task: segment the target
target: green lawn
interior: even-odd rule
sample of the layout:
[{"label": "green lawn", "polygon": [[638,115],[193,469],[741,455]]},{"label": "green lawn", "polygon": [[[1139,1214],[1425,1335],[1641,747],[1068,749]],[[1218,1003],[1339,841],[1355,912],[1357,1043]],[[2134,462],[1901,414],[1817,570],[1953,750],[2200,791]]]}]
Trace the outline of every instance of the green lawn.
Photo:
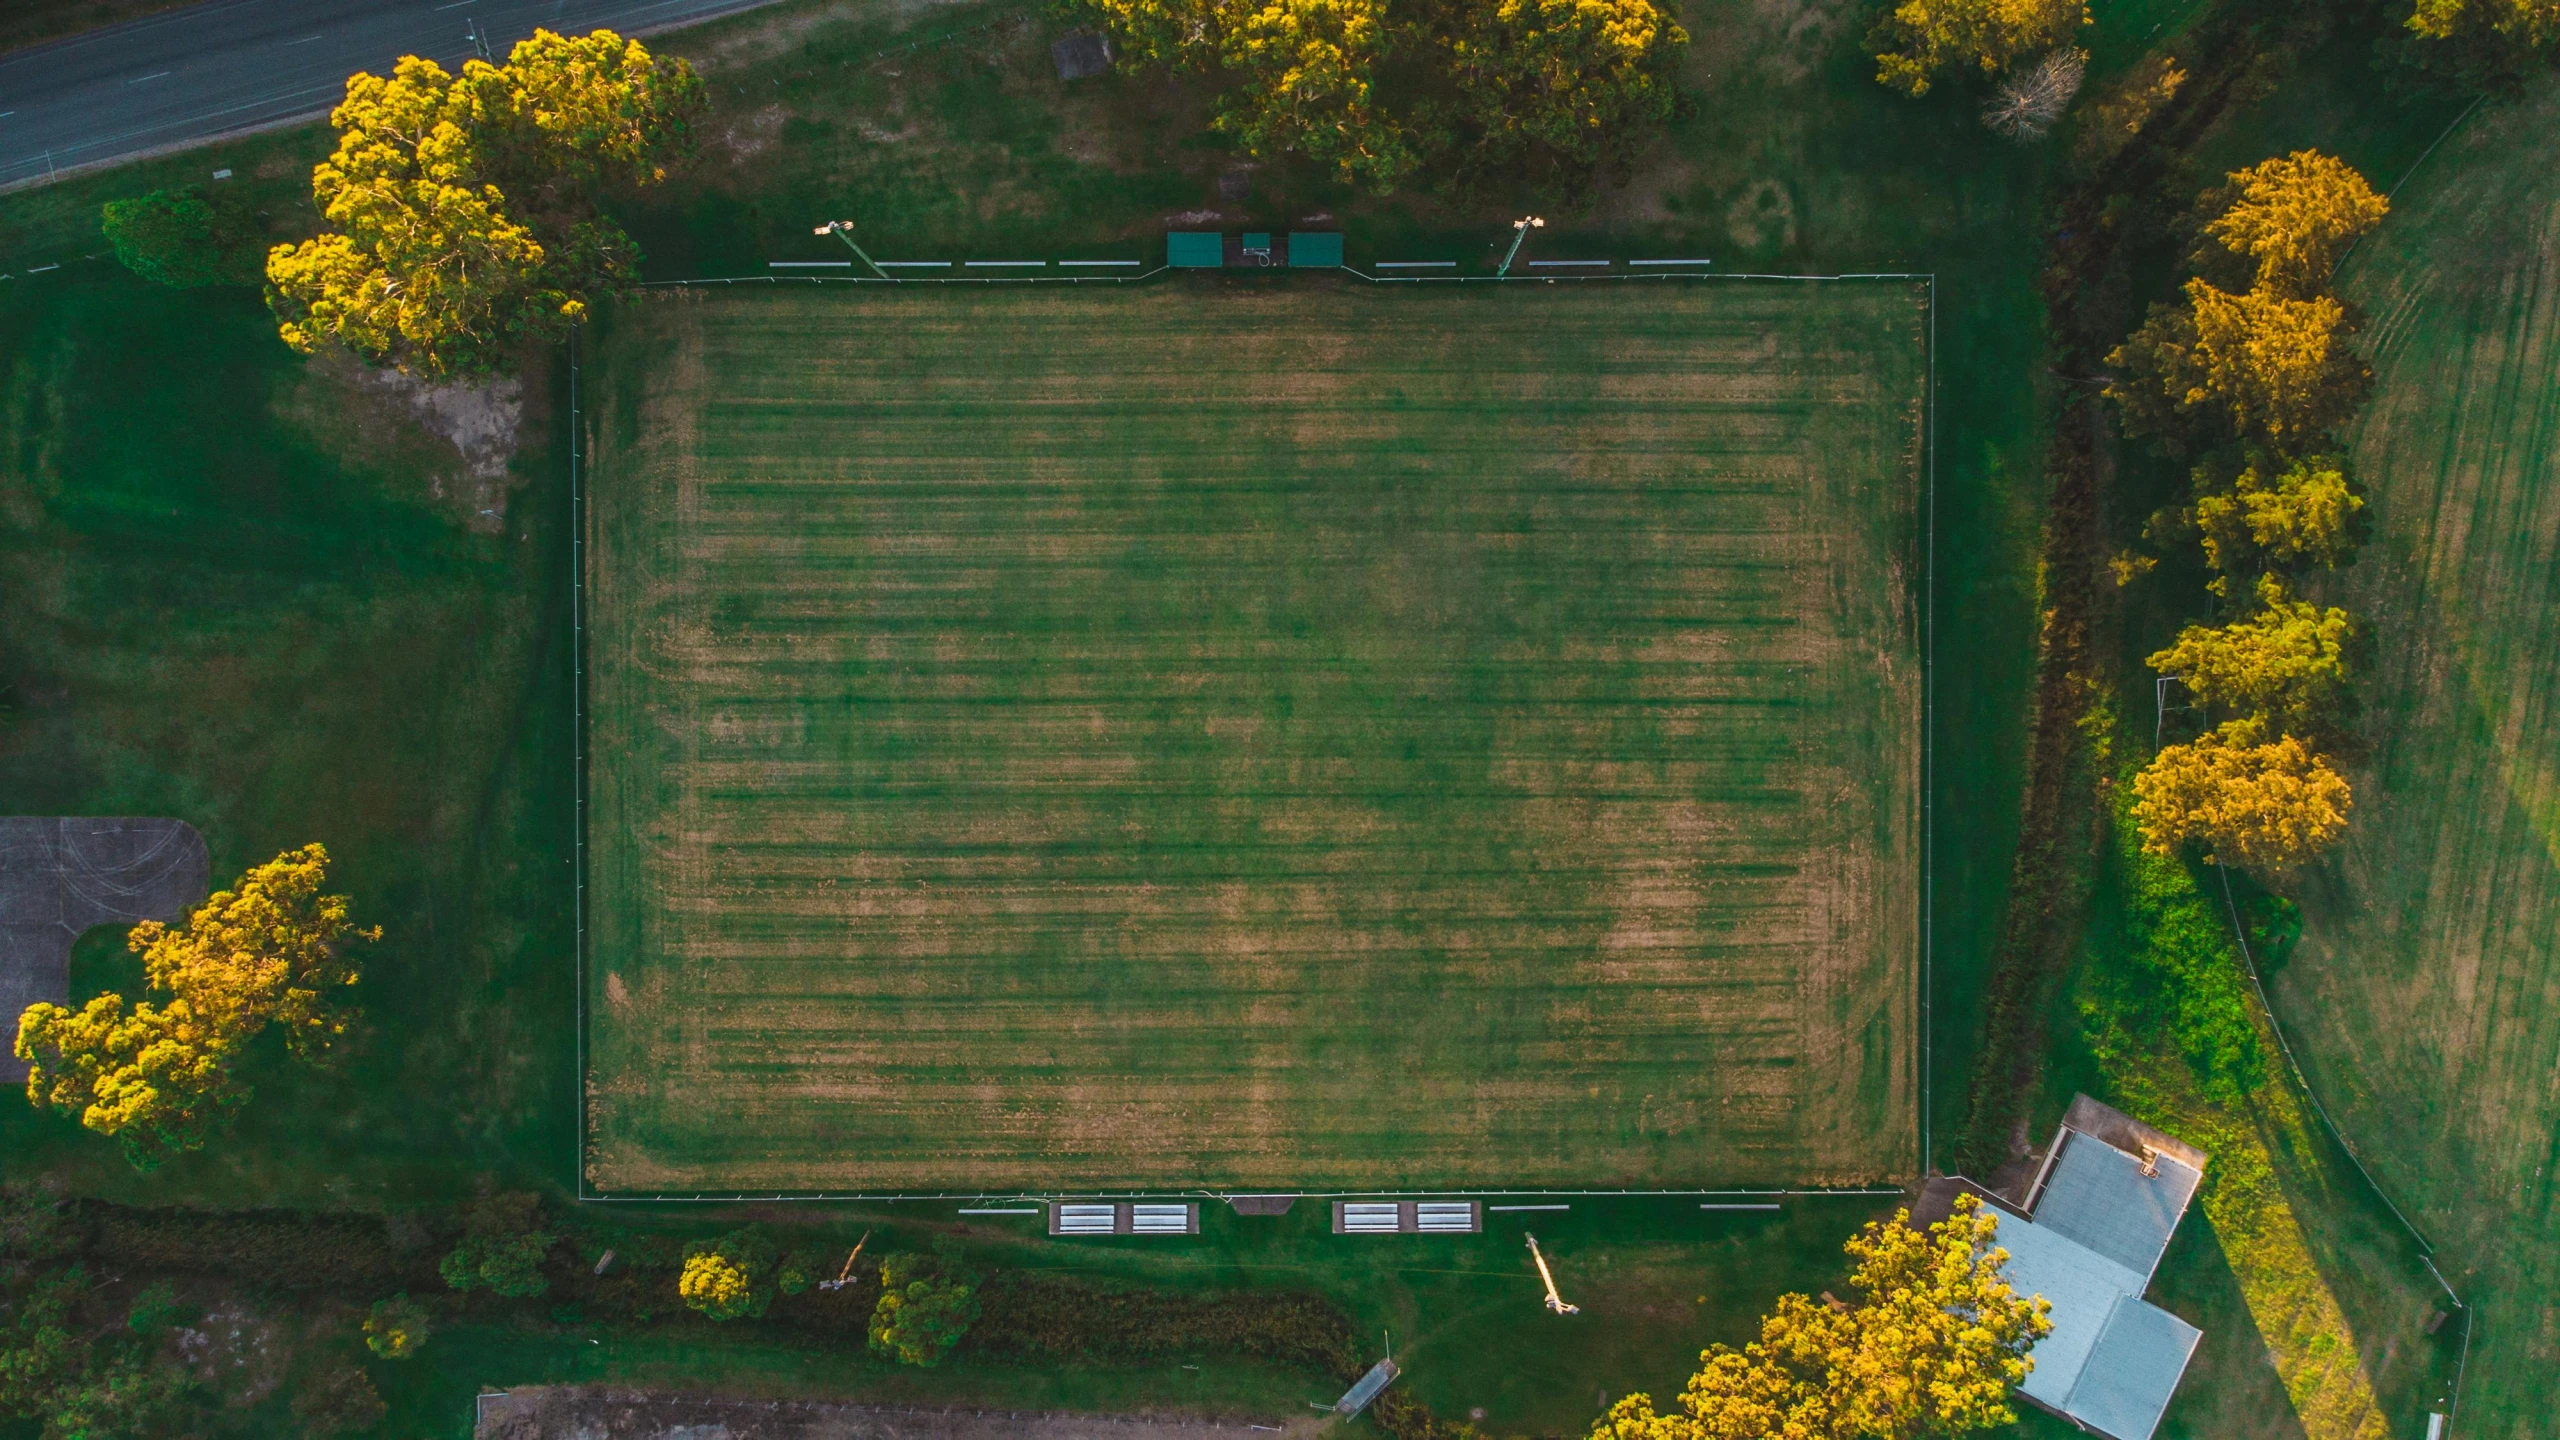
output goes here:
[{"label": "green lawn", "polygon": [[2382,1181],[2442,1247],[2446,1271],[2482,1307],[2463,1404],[2463,1434],[2519,1437],[2548,1432],[2540,1379],[2560,1358],[2548,1297],[2560,1277],[2552,1056],[2560,1046],[2560,619],[2560,182],[2549,140],[2560,120],[2560,86],[2545,82],[2522,100],[2485,107],[2395,199],[2393,216],[2351,258],[2343,289],[2372,315],[2377,394],[2356,435],[2352,460],[2370,495],[2374,538],[2338,595],[2374,621],[2366,723],[2372,753],[2351,772],[2358,812],[2343,852],[2304,888],[2305,940],[2275,984],[2277,1008],[2302,1038],[2311,1076]]},{"label": "green lawn", "polygon": [[620,308],[589,351],[596,447],[589,476],[591,1182],[606,1191],[965,1189],[981,1186],[1802,1184],[1903,1176],[1914,1168],[1919,725],[1916,609],[1925,293],[1900,282],[1791,287],[1664,282],[1458,289],[1301,278],[1276,284],[702,291]]}]

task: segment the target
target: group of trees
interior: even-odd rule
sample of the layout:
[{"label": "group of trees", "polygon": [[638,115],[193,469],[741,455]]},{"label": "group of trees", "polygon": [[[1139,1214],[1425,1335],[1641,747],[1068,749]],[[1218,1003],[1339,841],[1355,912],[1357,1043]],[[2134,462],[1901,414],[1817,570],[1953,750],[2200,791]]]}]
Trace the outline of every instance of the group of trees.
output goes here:
[{"label": "group of trees", "polygon": [[1687,37],[1668,11],[1651,0],[1416,0],[1391,6],[1387,0],[1088,0],[1090,16],[1109,34],[1122,57],[1169,72],[1210,75],[1220,84],[1215,126],[1242,149],[1258,157],[1297,156],[1374,192],[1391,192],[1429,165],[1454,179],[1528,169],[1559,176],[1568,187],[1588,183],[1591,171],[1622,160],[1677,107],[1674,66]]},{"label": "group of trees", "polygon": [[403,57],[390,78],[358,73],[331,118],[340,138],[333,154],[313,171],[314,198],[332,230],[271,252],[266,267],[270,299],[286,343],[309,352],[330,344],[434,378],[485,375],[505,369],[520,342],[559,338],[585,314],[589,299],[635,280],[638,248],[596,205],[602,187],[656,184],[691,146],[692,124],[705,104],[701,82],[683,60],[660,61],[638,43],[601,30],[577,39],[542,31],[516,46],[504,66],[470,60],[458,76],[421,57]]},{"label": "group of trees", "polygon": [[206,1143],[251,1096],[233,1071],[245,1046],[270,1025],[281,1031],[288,1053],[307,1062],[325,1059],[361,1013],[347,1000],[360,975],[351,942],[379,940],[380,931],[354,925],[347,896],[323,894],[329,856],[315,843],[247,871],[234,889],[215,893],[176,928],[148,920],[130,931],[128,948],[141,956],[150,987],[169,998],[128,1005],[122,994],[102,993],[77,1010],[41,1001],[20,1016],[14,1053],[29,1064],[28,1093],[32,1103],[77,1116],[86,1127],[121,1140],[132,1163],[145,1168]]},{"label": "group of trees", "polygon": [[2006,1253],[1995,1247],[1997,1219],[1969,1195],[1959,1198],[1953,1213],[1924,1234],[1909,1223],[1907,1213],[1868,1226],[1845,1246],[1854,1260],[1850,1302],[1788,1293],[1762,1322],[1760,1338],[1738,1350],[1720,1343],[1704,1353],[1674,1412],[1660,1412],[1647,1394],[1632,1394],[1613,1405],[1592,1431],[1591,1440],[1898,1440],[1960,1434],[2015,1422],[2008,1392],[2029,1373],[2028,1351],[2051,1330],[2043,1298],[2017,1295],[2005,1278]]},{"label": "group of trees", "polygon": [[[959,1342],[979,1316],[979,1278],[947,1238],[928,1253],[902,1252],[882,1256],[877,1270],[881,1289],[867,1330],[870,1349],[906,1364],[928,1367],[938,1364]],[[820,1265],[813,1256],[797,1251],[784,1255],[764,1229],[751,1226],[687,1246],[677,1289],[686,1306],[716,1322],[764,1316],[777,1294],[796,1295],[810,1289]]]},{"label": "group of trees", "polygon": [[2136,780],[2136,818],[2158,854],[2201,840],[2212,859],[2277,871],[2307,859],[2343,832],[2352,795],[2328,754],[2344,735],[2357,624],[2346,611],[2298,597],[2296,577],[2350,561],[2359,542],[2362,502],[2332,445],[2368,393],[2371,373],[2354,349],[2355,316],[2329,289],[2330,274],[2348,247],[2385,217],[2388,202],[2337,158],[2304,150],[2234,173],[2202,202],[2206,219],[2182,302],[2154,305],[2144,324],[2107,358],[2117,373],[2109,388],[2130,428],[2193,460],[2194,500],[2153,518],[2153,539],[2196,538],[2213,573],[2212,592],[2240,614],[2223,625],[2190,625],[2147,663],[2182,682],[2216,721],[2197,739],[2164,748]]}]

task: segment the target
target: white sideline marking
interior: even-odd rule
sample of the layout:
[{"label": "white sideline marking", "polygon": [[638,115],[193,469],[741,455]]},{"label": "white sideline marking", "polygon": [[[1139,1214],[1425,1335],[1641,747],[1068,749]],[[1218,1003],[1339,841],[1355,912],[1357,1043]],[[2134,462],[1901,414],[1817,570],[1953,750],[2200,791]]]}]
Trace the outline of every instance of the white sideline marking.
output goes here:
[{"label": "white sideline marking", "polygon": [[1455,268],[1457,261],[1419,261],[1403,262],[1381,261],[1375,263],[1377,268]]},{"label": "white sideline marking", "polygon": [[1007,260],[1005,261],[977,261],[963,262],[966,268],[1044,267],[1049,263],[1044,260],[1029,260],[1023,261]]},{"label": "white sideline marking", "polygon": [[1629,262],[1631,266],[1672,266],[1695,265],[1712,265],[1712,260],[1706,259],[1636,259]]},{"label": "white sideline marking", "polygon": [[[941,261],[889,261],[879,263],[880,268],[947,268],[953,262]],[[849,265],[851,262],[842,262]]]},{"label": "white sideline marking", "polygon": [[1606,259],[1581,260],[1559,260],[1533,260],[1529,263],[1532,268],[1610,266],[1613,262]]},{"label": "white sideline marking", "polygon": [[768,262],[769,268],[851,268],[852,261],[824,261],[804,262],[774,261]]},{"label": "white sideline marking", "polygon": [[1136,260],[1122,260],[1106,259],[1104,260],[1062,260],[1056,263],[1063,267],[1070,266],[1138,267],[1143,262]]}]

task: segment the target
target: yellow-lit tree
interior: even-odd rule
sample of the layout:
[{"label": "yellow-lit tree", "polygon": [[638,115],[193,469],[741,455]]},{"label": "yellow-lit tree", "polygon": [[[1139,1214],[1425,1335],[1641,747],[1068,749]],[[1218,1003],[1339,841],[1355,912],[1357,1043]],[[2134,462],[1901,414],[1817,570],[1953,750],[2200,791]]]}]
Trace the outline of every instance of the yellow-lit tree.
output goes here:
[{"label": "yellow-lit tree", "polygon": [[2447,41],[2482,35],[2494,36],[2519,53],[2540,50],[2560,43],[2560,0],[2417,0],[2407,27],[2426,40]]},{"label": "yellow-lit tree", "polygon": [[146,1001],[127,1010],[123,996],[105,993],[76,1011],[42,1001],[25,1009],[20,1018],[13,1052],[30,1066],[26,1089],[31,1103],[77,1117],[86,1128],[118,1139],[137,1168],[150,1169],[171,1155],[202,1147],[249,1096],[229,1075],[229,1044],[181,999],[156,1007]]},{"label": "yellow-lit tree", "polygon": [[1542,149],[1573,166],[1587,167],[1601,162],[1611,140],[1669,120],[1676,102],[1672,71],[1689,38],[1671,15],[1651,0],[1499,0],[1492,5],[1455,7],[1465,21],[1448,36],[1464,125],[1476,136],[1479,164],[1500,164]]},{"label": "yellow-lit tree", "polygon": [[348,942],[378,940],[381,931],[353,926],[347,896],[322,894],[329,857],[313,844],[254,868],[231,890],[215,893],[176,927],[146,920],[127,937],[154,987],[173,996],[164,1005],[127,1004],[119,994],[99,995],[78,1011],[40,1002],[21,1015],[14,1053],[30,1064],[30,1102],[78,1116],[87,1128],[118,1137],[138,1167],[205,1144],[250,1095],[229,1071],[242,1045],[270,1024],[284,1025],[290,1053],[307,1060],[325,1055],[358,1013],[342,1002],[360,976]]},{"label": "yellow-lit tree", "polygon": [[2271,576],[2260,583],[2261,610],[2252,617],[2217,627],[2187,625],[2172,645],[2147,657],[2153,670],[2178,677],[2206,703],[2225,710],[2266,717],[2283,729],[2302,734],[2316,731],[2335,721],[2347,700],[2347,651],[2355,631],[2347,611],[2290,598]]},{"label": "yellow-lit tree", "polygon": [[2084,0],[1900,0],[1882,16],[1867,42],[1876,49],[1879,82],[1913,98],[1924,96],[1947,71],[1998,74],[2020,58],[2062,47],[2091,18]]},{"label": "yellow-lit tree", "polygon": [[2309,860],[2342,834],[2353,798],[2347,781],[2299,739],[2286,733],[2265,739],[2266,724],[2254,718],[2229,722],[2189,743],[2165,747],[2135,779],[2135,816],[2149,850],[2167,856],[2192,840],[2204,843],[2208,860],[2279,873]]},{"label": "yellow-lit tree", "polygon": [[679,1293],[688,1307],[717,1322],[749,1315],[755,1307],[750,1279],[743,1268],[715,1253],[702,1253],[686,1259],[679,1280]]},{"label": "yellow-lit tree", "polygon": [[1241,81],[1222,97],[1217,124],[1250,154],[1270,158],[1293,152],[1331,169],[1343,180],[1385,192],[1412,171],[1419,160],[1399,125],[1385,115],[1373,96],[1372,80],[1386,41],[1379,0],[1270,0],[1242,10],[1227,31],[1222,58]]},{"label": "yellow-lit tree", "polygon": [[2237,435],[2260,437],[2283,448],[2334,431],[2359,407],[2370,385],[2370,371],[2350,346],[2346,310],[2330,295],[2295,300],[2262,288],[2233,295],[2199,278],[2186,282],[2184,305],[2155,305],[2145,325],[2107,357],[2119,374],[2108,390],[2136,427],[2174,435],[2188,414],[2218,416]]},{"label": "yellow-lit tree", "polygon": [[2358,544],[2354,523],[2365,502],[2353,490],[2338,457],[2316,455],[2295,459],[2269,478],[2256,463],[2242,470],[2228,490],[2204,493],[2195,502],[2194,516],[2208,561],[2221,575],[2213,584],[2216,594],[2231,595],[2229,581],[2256,566],[2279,568],[2310,564],[2333,568],[2350,560]]},{"label": "yellow-lit tree", "polygon": [[595,215],[586,188],[605,179],[650,184],[691,143],[691,121],[703,104],[699,82],[682,60],[658,62],[642,46],[602,30],[577,41],[540,30],[499,67],[472,60],[458,77],[417,56],[403,57],[390,78],[358,73],[332,117],[339,145],[313,172],[314,199],[333,229],[297,245],[278,246],[268,258],[269,299],[286,342],[305,352],[338,345],[375,364],[395,364],[435,378],[486,375],[505,369],[521,341],[556,338],[584,317],[588,295],[625,285],[636,275],[637,247],[614,224]]},{"label": "yellow-lit tree", "polygon": [[326,1053],[359,1014],[341,1003],[361,975],[347,942],[379,940],[380,928],[360,929],[352,923],[349,896],[324,894],[329,859],[324,847],[315,844],[284,853],[246,873],[234,889],[215,893],[177,928],[146,920],[132,929],[127,946],[141,957],[151,983],[178,996],[219,1035],[242,1040],[270,1023],[284,1028],[288,1048],[300,1058],[316,1058]]},{"label": "yellow-lit tree", "polygon": [[1903,1215],[1867,1226],[1846,1248],[1857,1263],[1849,1284],[1857,1299],[1834,1308],[1797,1294],[1785,1295],[1762,1324],[1760,1338],[1739,1350],[1721,1344],[1705,1352],[1674,1413],[1659,1412],[1644,1393],[1621,1399],[1595,1426],[1590,1440],[1898,1440],[1962,1434],[2015,1421],[2007,1396],[2031,1368],[2026,1352],[2051,1329],[2043,1298],[2017,1295],[2005,1277],[2006,1253],[1996,1247],[1997,1219],[1965,1195],[1949,1218],[1922,1234]]},{"label": "yellow-lit tree", "polygon": [[2336,158],[2306,149],[2230,174],[2216,217],[2206,224],[2205,235],[2254,267],[2252,287],[2299,300],[2324,293],[2334,266],[2349,246],[2387,217],[2388,203],[2357,171]]},{"label": "yellow-lit tree", "polygon": [[1485,172],[1547,159],[1575,178],[1673,113],[1676,57],[1687,36],[1658,0],[1491,0],[1482,4],[1385,5],[1384,0],[1077,0],[1080,7],[1110,33],[1119,55],[1134,64],[1216,76],[1221,84],[1218,127],[1253,155],[1304,157],[1348,180],[1382,192],[1430,166],[1447,173]]}]

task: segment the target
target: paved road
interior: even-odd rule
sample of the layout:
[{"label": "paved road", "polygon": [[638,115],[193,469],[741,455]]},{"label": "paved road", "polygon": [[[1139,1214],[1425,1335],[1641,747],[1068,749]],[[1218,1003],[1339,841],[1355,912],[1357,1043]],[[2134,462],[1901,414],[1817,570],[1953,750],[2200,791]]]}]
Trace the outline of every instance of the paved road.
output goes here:
[{"label": "paved road", "polygon": [[474,53],[472,35],[483,35],[496,57],[539,26],[574,34],[601,26],[642,34],[752,7],[770,0],[213,0],[204,4],[0,56],[0,189],[44,181],[72,168],[96,166],[281,121],[324,113],[342,99],[344,77],[360,69],[384,73],[403,54],[422,54],[452,68]]}]

